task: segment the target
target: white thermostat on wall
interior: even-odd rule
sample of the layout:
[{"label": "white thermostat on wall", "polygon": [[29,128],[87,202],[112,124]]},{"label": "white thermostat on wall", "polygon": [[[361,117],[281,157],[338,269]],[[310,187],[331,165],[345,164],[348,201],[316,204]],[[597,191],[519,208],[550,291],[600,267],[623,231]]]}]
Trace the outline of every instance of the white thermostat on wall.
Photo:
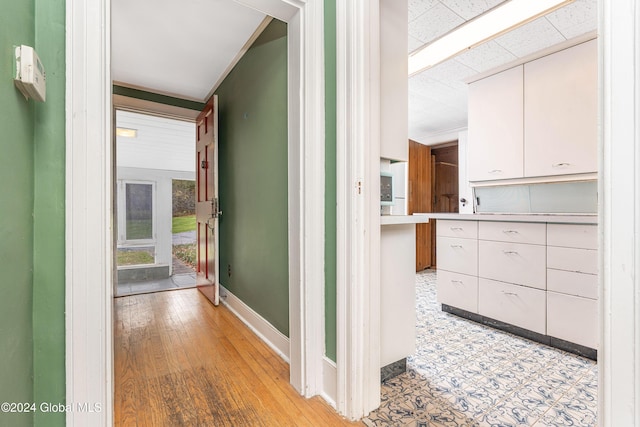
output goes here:
[{"label": "white thermostat on wall", "polygon": [[46,77],[43,65],[33,48],[25,45],[15,46],[16,71],[16,75],[14,80],[15,84],[27,99],[32,98],[38,101],[44,102],[46,98]]}]

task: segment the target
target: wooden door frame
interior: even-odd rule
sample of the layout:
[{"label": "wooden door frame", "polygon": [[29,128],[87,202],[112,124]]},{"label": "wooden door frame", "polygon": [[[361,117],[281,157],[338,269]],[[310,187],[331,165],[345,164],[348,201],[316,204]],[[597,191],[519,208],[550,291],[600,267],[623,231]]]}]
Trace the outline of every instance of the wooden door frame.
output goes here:
[{"label": "wooden door frame", "polygon": [[[113,273],[112,244],[113,198],[112,105],[110,62],[111,0],[66,0],[66,270],[65,293],[66,319],[66,402],[100,402],[103,410],[95,413],[66,412],[68,426],[111,425],[113,421],[113,330],[112,321]],[[322,372],[324,349],[324,42],[323,0],[248,0],[241,1],[288,23],[289,219],[289,244],[290,382],[302,395],[313,396],[322,392]]]}]

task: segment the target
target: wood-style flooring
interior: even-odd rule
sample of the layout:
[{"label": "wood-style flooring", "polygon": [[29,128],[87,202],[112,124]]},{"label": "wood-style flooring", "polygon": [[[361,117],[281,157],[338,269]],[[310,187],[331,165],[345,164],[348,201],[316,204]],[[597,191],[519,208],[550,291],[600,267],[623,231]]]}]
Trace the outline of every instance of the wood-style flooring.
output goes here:
[{"label": "wood-style flooring", "polygon": [[344,420],[320,398],[306,399],[299,395],[288,382],[289,366],[260,340],[224,306],[214,307],[195,288],[116,298],[114,304],[114,357],[115,373],[114,426],[326,426],[361,425]]}]

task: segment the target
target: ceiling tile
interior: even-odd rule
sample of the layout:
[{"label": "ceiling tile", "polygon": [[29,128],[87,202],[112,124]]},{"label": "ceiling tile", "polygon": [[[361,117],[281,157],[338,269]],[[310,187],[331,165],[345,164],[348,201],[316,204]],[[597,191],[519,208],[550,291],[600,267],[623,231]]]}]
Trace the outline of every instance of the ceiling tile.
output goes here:
[{"label": "ceiling tile", "polygon": [[566,40],[564,36],[545,18],[541,17],[521,27],[515,29],[493,40],[519,58],[530,54]]},{"label": "ceiling tile", "polygon": [[562,33],[564,37],[568,39],[573,38],[597,29],[597,0],[576,0],[576,1],[546,16],[549,22]]},{"label": "ceiling tile", "polygon": [[425,44],[445,34],[463,23],[463,19],[442,4],[440,2],[432,8],[413,21],[409,23],[409,35],[419,40]]},{"label": "ceiling tile", "polygon": [[417,18],[440,2],[437,0],[409,0],[408,5],[408,22],[410,22]]},{"label": "ceiling tile", "polygon": [[448,85],[456,87],[466,79],[478,73],[473,69],[455,59],[450,59],[418,74],[426,78],[442,82]]},{"label": "ceiling tile", "polygon": [[507,0],[475,0],[471,1],[467,0],[441,0],[442,3],[465,20],[469,20],[506,1]]},{"label": "ceiling tile", "polygon": [[493,41],[489,41],[455,57],[455,60],[478,72],[478,73],[486,71],[517,59],[517,57],[504,48]]},{"label": "ceiling tile", "polygon": [[410,53],[424,45],[421,41],[409,35],[408,40],[408,52]]}]

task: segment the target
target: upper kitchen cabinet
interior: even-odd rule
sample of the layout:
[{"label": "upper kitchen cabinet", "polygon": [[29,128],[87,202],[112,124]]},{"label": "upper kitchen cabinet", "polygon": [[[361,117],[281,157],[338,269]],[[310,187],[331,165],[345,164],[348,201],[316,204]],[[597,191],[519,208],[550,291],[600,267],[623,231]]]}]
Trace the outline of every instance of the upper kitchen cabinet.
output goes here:
[{"label": "upper kitchen cabinet", "polygon": [[407,57],[408,43],[407,0],[381,0],[380,5],[380,149],[380,157],[397,161],[408,161],[408,76],[408,66]]},{"label": "upper kitchen cabinet", "polygon": [[531,177],[597,172],[597,40],[592,40],[524,64],[524,176]]},{"label": "upper kitchen cabinet", "polygon": [[521,65],[475,82],[469,86],[468,103],[468,173],[469,181],[479,181],[518,178],[523,177],[523,66]]}]

